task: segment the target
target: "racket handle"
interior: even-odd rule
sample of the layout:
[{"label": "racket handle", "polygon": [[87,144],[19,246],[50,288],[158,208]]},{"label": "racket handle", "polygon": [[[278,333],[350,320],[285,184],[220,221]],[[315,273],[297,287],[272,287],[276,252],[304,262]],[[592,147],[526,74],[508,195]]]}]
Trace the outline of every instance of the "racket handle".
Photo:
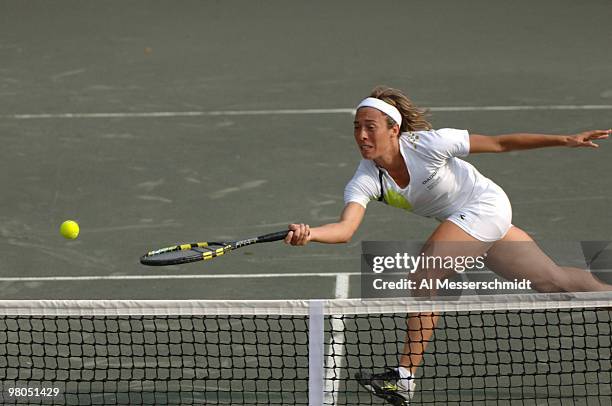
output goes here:
[{"label": "racket handle", "polygon": [[286,237],[289,231],[290,230],[283,230],[285,231],[281,231],[273,233],[267,234],[257,237],[257,243],[270,242],[282,240]]}]

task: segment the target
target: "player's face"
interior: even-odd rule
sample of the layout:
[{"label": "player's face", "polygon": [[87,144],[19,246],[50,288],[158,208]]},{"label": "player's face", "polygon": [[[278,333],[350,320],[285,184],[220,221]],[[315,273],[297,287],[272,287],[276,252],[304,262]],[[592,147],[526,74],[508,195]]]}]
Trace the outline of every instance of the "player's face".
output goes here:
[{"label": "player's face", "polygon": [[388,153],[392,150],[393,136],[397,129],[389,128],[385,114],[376,109],[368,107],[363,107],[358,110],[354,122],[354,136],[361,154],[364,159],[374,160]]}]

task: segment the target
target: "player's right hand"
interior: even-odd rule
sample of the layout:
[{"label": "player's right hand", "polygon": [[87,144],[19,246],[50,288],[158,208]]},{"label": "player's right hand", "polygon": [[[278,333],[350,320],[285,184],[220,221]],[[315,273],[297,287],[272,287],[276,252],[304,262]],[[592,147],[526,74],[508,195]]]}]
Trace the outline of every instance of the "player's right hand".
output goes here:
[{"label": "player's right hand", "polygon": [[303,246],[307,244],[310,240],[311,234],[310,230],[310,226],[306,224],[291,224],[287,227],[290,231],[284,241],[288,244],[295,246]]}]

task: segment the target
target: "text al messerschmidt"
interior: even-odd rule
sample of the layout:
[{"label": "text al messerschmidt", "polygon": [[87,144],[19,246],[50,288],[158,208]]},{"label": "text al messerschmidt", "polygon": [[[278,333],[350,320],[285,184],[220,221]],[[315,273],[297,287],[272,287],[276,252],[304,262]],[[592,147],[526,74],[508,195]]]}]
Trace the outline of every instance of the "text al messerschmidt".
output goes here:
[{"label": "text al messerschmidt", "polygon": [[373,280],[373,289],[380,290],[401,290],[424,289],[435,289],[458,290],[470,289],[471,290],[518,290],[531,289],[531,281],[526,279],[509,281],[503,281],[497,280],[484,282],[480,281],[451,281],[447,279],[423,279],[419,281],[411,280],[405,278],[395,281],[384,281],[381,277]]}]

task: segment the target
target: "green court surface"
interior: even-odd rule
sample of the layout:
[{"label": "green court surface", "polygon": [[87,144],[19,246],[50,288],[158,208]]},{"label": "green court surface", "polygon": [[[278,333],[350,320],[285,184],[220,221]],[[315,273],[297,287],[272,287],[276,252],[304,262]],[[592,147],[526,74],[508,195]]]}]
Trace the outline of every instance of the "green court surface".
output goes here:
[{"label": "green court surface", "polygon": [[[176,242],[249,236],[277,230],[296,220],[316,225],[336,218],[342,207],[342,189],[360,159],[352,140],[350,108],[376,84],[385,83],[405,90],[419,104],[432,108],[435,127],[457,127],[488,134],[518,131],[565,133],[610,126],[612,56],[606,51],[611,35],[604,30],[612,8],[606,1],[586,4],[473,2],[466,6],[448,2],[405,4],[358,2],[314,3],[188,2],[178,5],[167,2],[57,3],[4,1],[0,20],[1,93],[0,108],[1,157],[0,270],[4,279],[1,283],[4,298],[305,298],[334,296],[334,276],[239,279],[160,279],[185,275],[342,273],[357,272],[361,240],[425,239],[435,226],[434,222],[381,207],[371,207],[364,225],[349,246],[312,246],[301,249],[274,244],[245,250],[218,261],[163,269],[145,269],[136,261],[144,251]],[[610,239],[610,182],[607,178],[612,152],[608,141],[598,151],[554,149],[467,158],[485,174],[503,186],[513,201],[514,221],[538,239],[584,240]],[[79,221],[83,230],[78,241],[65,241],[56,232],[60,222],[71,217]],[[465,111],[450,111],[449,107],[470,107]],[[134,279],[107,279],[127,275]],[[491,111],[490,106],[511,106]],[[54,281],[42,278],[69,277]]]},{"label": "green court surface", "polygon": [[[565,133],[612,126],[612,58],[608,26],[612,8],[609,2],[466,2],[312,2],[149,2],[3,1],[0,5],[0,186],[0,285],[4,298],[141,298],[188,299],[327,298],[336,296],[336,274],[359,273],[360,240],[425,240],[436,223],[372,204],[362,227],[349,245],[296,248],[275,244],[254,247],[208,263],[153,269],[140,266],[137,258],[147,250],[179,242],[216,238],[238,238],[280,230],[291,222],[322,223],[336,219],[343,205],[342,193],[360,158],[352,139],[350,109],[378,83],[404,89],[417,104],[432,108],[433,126],[463,128],[486,134],[522,131]],[[472,156],[467,159],[504,188],[513,201],[514,221],[537,239],[580,240],[610,239],[612,145],[607,141],[597,150],[550,149],[517,153]],[[80,239],[70,242],[59,237],[58,226],[65,219],[76,219],[82,227]],[[350,276],[348,295],[358,296],[358,277]],[[284,278],[263,278],[286,273]],[[215,277],[242,275],[246,278]]]},{"label": "green court surface", "polygon": [[[3,299],[313,299],[359,297],[361,240],[425,240],[437,223],[373,203],[360,230],[349,244],[291,247],[278,243],[247,247],[215,261],[151,269],[138,263],[145,251],[180,242],[248,237],[285,229],[291,221],[316,225],[336,220],[343,206],[343,189],[361,159],[353,140],[351,109],[379,83],[402,89],[420,106],[431,108],[433,127],[463,128],[479,134],[530,132],[565,134],[612,127],[612,35],[609,29],[612,1],[402,1],[181,1],[37,1],[0,0],[0,290]],[[596,150],[552,148],[534,151],[470,156],[466,159],[505,189],[513,204],[513,222],[541,241],[612,240],[612,139]],[[606,334],[586,334],[585,340],[601,345],[601,365],[589,370],[578,394],[609,393],[609,313]],[[357,355],[348,353],[336,404],[357,404],[373,400],[349,377],[360,368],[362,345],[354,344]],[[394,329],[384,332],[386,355],[370,354],[373,363],[396,363],[394,350],[403,342],[404,315]],[[219,376],[216,387],[189,387],[193,402],[208,401],[229,380]],[[65,219],[76,219],[82,228],[78,240],[62,239],[58,228]],[[350,330],[361,321],[348,319],[342,329],[343,339],[369,340],[370,331]],[[463,377],[446,386],[448,402],[465,398]],[[465,347],[442,348],[443,340],[429,348],[450,351],[448,373]],[[296,403],[307,398],[307,380],[290,389]],[[556,384],[562,399],[573,378],[565,374]],[[290,371],[305,378],[308,359],[300,359]],[[132,369],[146,376],[150,360],[144,355]],[[496,385],[520,390],[511,372]],[[83,339],[100,340],[110,329],[104,325]],[[532,376],[549,372],[544,362],[533,361]],[[65,359],[69,369],[88,370],[77,358]],[[423,381],[423,390],[436,392],[436,376]],[[547,343],[534,332],[532,355]],[[197,385],[201,369],[183,365]],[[171,398],[177,388],[174,381],[160,391]],[[510,324],[508,346],[522,331]],[[557,321],[563,326],[572,325],[571,315],[562,314]],[[449,329],[439,328],[436,337],[454,339]],[[607,386],[598,382],[597,367],[607,374]],[[282,388],[272,387],[271,393],[283,402]],[[173,364],[173,350],[163,354],[165,363]],[[3,372],[21,369],[21,358]],[[88,388],[104,398],[104,387]],[[75,343],[75,350],[88,351],[93,348]],[[487,358],[481,368],[501,360]],[[472,395],[488,398],[485,389]],[[426,404],[428,392],[418,398]]]}]

